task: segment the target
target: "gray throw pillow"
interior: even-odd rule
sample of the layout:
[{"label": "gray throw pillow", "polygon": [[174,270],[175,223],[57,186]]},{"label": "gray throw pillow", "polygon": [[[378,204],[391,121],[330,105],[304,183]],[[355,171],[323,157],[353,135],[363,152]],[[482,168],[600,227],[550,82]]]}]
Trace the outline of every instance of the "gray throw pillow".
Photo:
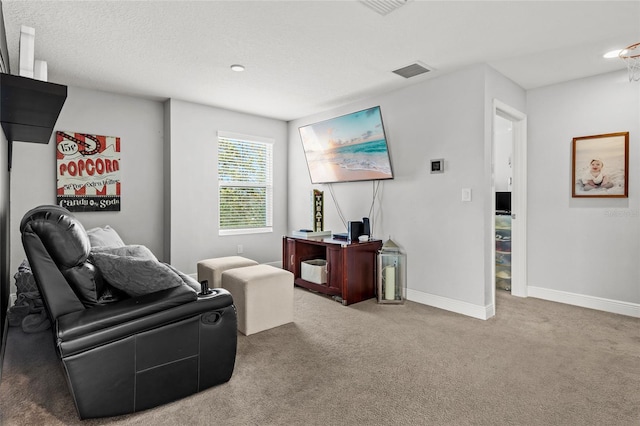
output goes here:
[{"label": "gray throw pillow", "polygon": [[124,246],[100,246],[91,248],[91,253],[105,253],[112,254],[118,256],[126,256],[147,259],[153,260],[157,260],[156,256],[144,245],[126,245]]},{"label": "gray throw pillow", "polygon": [[86,231],[90,241],[90,245],[93,247],[100,246],[125,246],[125,244],[117,232],[112,228],[108,225],[102,228],[98,227]]},{"label": "gray throw pillow", "polygon": [[199,293],[201,290],[201,286],[199,282],[195,279],[190,276],[183,273],[172,266],[167,264],[167,266],[181,278],[185,284],[186,284],[196,292]]},{"label": "gray throw pillow", "polygon": [[109,284],[133,297],[135,297],[183,285],[183,280],[165,264],[152,259],[138,258],[130,256],[120,256],[108,253],[93,252],[91,256],[94,263],[101,273],[103,277]]}]

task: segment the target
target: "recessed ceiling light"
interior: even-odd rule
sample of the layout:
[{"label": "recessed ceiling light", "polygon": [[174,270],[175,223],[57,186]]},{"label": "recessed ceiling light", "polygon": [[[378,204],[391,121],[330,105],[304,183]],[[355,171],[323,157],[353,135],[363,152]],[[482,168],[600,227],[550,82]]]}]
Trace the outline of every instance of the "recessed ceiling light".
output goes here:
[{"label": "recessed ceiling light", "polygon": [[603,55],[603,58],[610,59],[619,57],[619,55],[624,49],[616,49],[618,50],[613,50],[608,52]]},{"label": "recessed ceiling light", "polygon": [[239,72],[241,72],[245,70],[245,67],[242,65],[238,64],[234,64],[233,66],[232,64],[230,68],[234,71]]}]

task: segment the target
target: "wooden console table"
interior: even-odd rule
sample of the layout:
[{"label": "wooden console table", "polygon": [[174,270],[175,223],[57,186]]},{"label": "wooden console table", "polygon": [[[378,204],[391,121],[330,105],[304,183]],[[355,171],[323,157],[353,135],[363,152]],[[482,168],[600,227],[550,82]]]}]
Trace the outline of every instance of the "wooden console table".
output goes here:
[{"label": "wooden console table", "polygon": [[[339,297],[344,306],[375,297],[376,285],[377,252],[382,248],[382,240],[373,240],[365,243],[357,242],[350,243],[329,238],[301,238],[284,236],[283,241],[283,268],[288,270],[294,274],[294,281],[296,285],[324,294]],[[327,261],[327,283],[319,284],[302,279],[301,274],[301,261],[322,259]]]}]

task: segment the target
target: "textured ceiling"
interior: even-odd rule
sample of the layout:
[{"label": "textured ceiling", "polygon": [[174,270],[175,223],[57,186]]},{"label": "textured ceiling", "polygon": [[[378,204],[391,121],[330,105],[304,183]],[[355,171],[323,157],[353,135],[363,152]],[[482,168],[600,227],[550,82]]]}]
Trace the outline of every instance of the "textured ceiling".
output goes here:
[{"label": "textured ceiling", "polygon": [[[281,119],[290,120],[317,113],[369,96],[404,87],[477,63],[487,63],[527,90],[537,87],[626,68],[621,59],[604,60],[602,54],[640,41],[640,1],[412,1],[383,17],[356,1],[2,1],[12,73],[17,73],[20,25],[35,27],[35,58],[47,62],[50,82],[158,99],[173,98]],[[435,70],[407,80],[391,71],[418,61]],[[237,62],[247,68],[242,74],[231,71],[229,67]]]}]

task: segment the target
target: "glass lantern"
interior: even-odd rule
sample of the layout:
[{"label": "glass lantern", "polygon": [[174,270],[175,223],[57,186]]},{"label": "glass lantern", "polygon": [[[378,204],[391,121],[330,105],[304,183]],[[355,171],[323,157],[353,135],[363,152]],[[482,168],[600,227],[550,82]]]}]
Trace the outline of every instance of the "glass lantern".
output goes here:
[{"label": "glass lantern", "polygon": [[383,304],[403,304],[406,298],[406,270],[405,266],[406,260],[406,256],[400,252],[399,247],[390,239],[382,245],[382,249],[378,252],[377,285],[377,293],[378,303]]}]

